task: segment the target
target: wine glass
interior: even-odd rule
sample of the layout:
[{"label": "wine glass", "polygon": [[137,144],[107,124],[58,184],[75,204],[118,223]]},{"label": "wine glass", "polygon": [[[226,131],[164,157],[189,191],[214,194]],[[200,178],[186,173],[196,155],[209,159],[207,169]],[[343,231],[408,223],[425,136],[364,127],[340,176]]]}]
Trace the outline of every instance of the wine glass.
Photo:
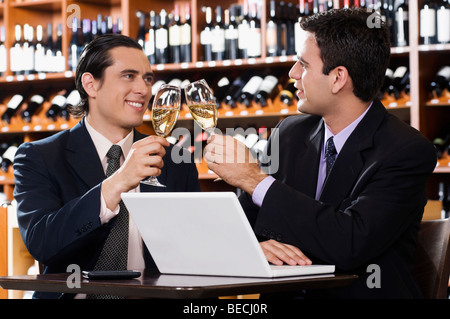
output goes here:
[{"label": "wine glass", "polygon": [[209,134],[212,135],[217,123],[218,115],[215,98],[212,91],[204,79],[199,80],[189,84],[184,88],[185,92],[186,102],[190,112],[193,118],[199,126]]},{"label": "wine glass", "polygon": [[[204,79],[199,80],[189,84],[184,88],[185,92],[186,102],[190,112],[193,118],[198,125],[210,135],[214,135],[214,130],[217,124],[218,114],[216,106],[216,101],[212,91]],[[223,179],[218,178],[213,181],[219,181]]]},{"label": "wine glass", "polygon": [[[178,87],[166,84],[161,86],[157,92],[154,99],[152,109],[152,122],[155,133],[159,136],[165,137],[169,135],[176,123],[179,115],[181,103],[181,89]],[[151,176],[146,179],[141,181],[141,183],[154,186],[162,187],[166,187],[165,185],[161,184],[155,176]]]}]

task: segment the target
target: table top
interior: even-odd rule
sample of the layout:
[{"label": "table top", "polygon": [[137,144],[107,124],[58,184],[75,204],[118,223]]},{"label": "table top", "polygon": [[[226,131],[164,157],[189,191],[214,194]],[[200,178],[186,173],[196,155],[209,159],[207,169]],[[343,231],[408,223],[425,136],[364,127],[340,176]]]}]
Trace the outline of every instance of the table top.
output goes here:
[{"label": "table top", "polygon": [[81,278],[79,282],[79,288],[69,288],[68,281],[73,284],[73,274],[69,273],[0,277],[0,286],[5,289],[69,293],[74,294],[82,293],[93,294],[108,294],[131,297],[185,299],[214,298],[222,296],[263,293],[297,291],[303,289],[314,289],[329,288],[350,285],[357,277],[356,275],[338,274],[329,274],[274,278],[225,277],[213,276],[181,275],[169,275],[161,274],[155,270],[145,270],[140,277],[135,279],[119,280],[89,280]]}]

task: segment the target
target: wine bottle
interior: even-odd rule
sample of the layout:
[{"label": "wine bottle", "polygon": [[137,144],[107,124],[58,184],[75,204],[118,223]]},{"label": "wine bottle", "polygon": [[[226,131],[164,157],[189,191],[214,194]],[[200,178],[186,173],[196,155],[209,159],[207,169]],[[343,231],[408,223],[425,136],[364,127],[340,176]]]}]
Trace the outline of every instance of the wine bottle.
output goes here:
[{"label": "wine bottle", "polygon": [[383,99],[383,96],[386,94],[390,95],[389,94],[394,91],[393,88],[392,81],[394,72],[392,69],[388,68],[387,68],[385,72],[385,75],[384,80],[379,92],[379,99]]},{"label": "wine bottle", "polygon": [[278,42],[277,41],[278,37],[276,11],[276,5],[275,0],[271,0],[269,6],[269,18],[267,22],[266,29],[266,48],[267,56],[275,56],[278,54],[277,50],[278,46]]},{"label": "wine bottle", "polygon": [[279,4],[278,9],[278,13],[277,34],[277,55],[280,56],[286,56],[287,54],[287,23],[285,11],[285,3],[286,2],[282,1]]},{"label": "wine bottle", "polygon": [[203,60],[206,61],[212,61],[213,59],[212,46],[212,31],[213,27],[212,22],[212,8],[210,7],[206,7],[205,10],[205,15],[206,23],[203,29],[200,34],[200,42],[202,46],[203,50]]},{"label": "wine bottle", "polygon": [[229,89],[231,84],[228,78],[226,77],[222,77],[217,83],[215,88],[213,90],[216,101],[216,105],[218,109],[220,108],[221,104],[225,97],[227,92]]},{"label": "wine bottle", "polygon": [[219,61],[224,59],[225,53],[225,33],[224,26],[222,20],[222,10],[221,6],[217,6],[215,10],[215,16],[216,18],[215,23],[212,29],[212,43],[211,48],[213,55],[213,60]]},{"label": "wine bottle", "polygon": [[260,20],[257,15],[257,3],[253,3],[251,14],[251,18],[249,22],[249,42],[247,52],[249,58],[255,58],[261,56],[261,35]]},{"label": "wine bottle", "polygon": [[43,71],[44,72],[55,72],[54,67],[52,67],[52,66],[55,61],[54,43],[53,34],[53,24],[48,22],[47,27],[47,36],[46,41],[44,46],[45,52]]},{"label": "wine bottle", "polygon": [[163,80],[157,80],[152,86],[152,96],[150,100],[148,108],[149,107],[151,110],[151,106],[152,108],[154,98],[159,89],[162,85],[166,84],[167,83]]},{"label": "wine bottle", "polygon": [[297,90],[294,85],[295,84],[295,80],[293,79],[289,79],[287,83],[283,89],[280,93],[279,98],[281,102],[289,106],[291,106],[293,102],[297,97],[296,92]]},{"label": "wine bottle", "polygon": [[438,73],[436,75],[429,85],[429,91],[431,94],[433,98],[438,98],[442,96],[442,93],[447,86],[450,80],[450,64],[439,69]]},{"label": "wine bottle", "polygon": [[82,24],[82,40],[80,44],[83,48],[92,41],[92,40],[91,21],[88,19],[83,19]]},{"label": "wine bottle", "polygon": [[55,72],[62,72],[64,71],[66,67],[66,63],[64,55],[62,53],[62,24],[58,24],[57,27],[57,35],[55,44],[55,48],[54,61],[52,68]]},{"label": "wine bottle", "polygon": [[303,44],[303,39],[305,35],[303,31],[300,26],[302,19],[309,15],[309,5],[307,1],[305,0],[299,0],[299,12],[298,19],[297,23],[295,23],[294,35],[295,39],[295,52],[300,52],[301,48]]},{"label": "wine bottle", "polygon": [[45,99],[45,95],[38,94],[34,94],[29,100],[26,108],[21,114],[22,119],[27,122],[31,122],[32,116],[38,112],[38,110],[40,110],[44,103]]},{"label": "wine bottle", "polygon": [[137,11],[136,14],[139,20],[139,26],[138,33],[136,39],[139,44],[144,48],[145,38],[146,34],[146,30],[145,23],[146,19],[145,14],[141,11]]},{"label": "wine bottle", "polygon": [[248,54],[249,38],[250,37],[249,30],[249,11],[248,0],[243,0],[242,12],[242,16],[238,25],[238,40],[239,58],[245,59],[248,58]]},{"label": "wine bottle", "polygon": [[181,104],[182,106],[187,105],[186,97],[184,93],[183,92],[186,87],[186,86],[190,84],[190,80],[186,79],[184,80],[183,80],[179,86],[182,91],[181,98]]},{"label": "wine bottle", "polygon": [[423,44],[432,44],[436,43],[437,39],[436,28],[436,5],[435,1],[431,0],[427,0],[423,5],[420,11],[420,42]]},{"label": "wine bottle", "polygon": [[6,72],[7,68],[7,52],[5,44],[5,36],[6,36],[5,32],[5,28],[6,27],[2,26],[0,28],[0,77],[4,76]]},{"label": "wine bottle", "polygon": [[115,23],[113,32],[116,34],[122,34],[123,32],[123,22],[122,18],[118,17],[116,20],[116,25]]},{"label": "wine bottle", "polygon": [[78,20],[77,18],[73,18],[72,23],[72,34],[70,43],[69,48],[69,69],[73,72],[75,72],[78,64],[79,55],[81,44],[79,40],[78,27]]},{"label": "wine bottle", "polygon": [[450,3],[446,0],[442,0],[439,5],[437,9],[437,15],[436,13],[437,23],[437,42],[445,44],[450,42]]},{"label": "wine bottle", "polygon": [[155,32],[155,45],[156,59],[156,63],[161,64],[169,63],[169,53],[168,38],[167,17],[167,12],[162,8],[159,15],[159,25]]},{"label": "wine bottle", "polygon": [[19,75],[23,73],[22,61],[23,61],[22,38],[22,29],[21,25],[17,24],[15,26],[15,41],[13,45],[10,49],[10,68],[11,72],[15,75]]},{"label": "wine bottle", "polygon": [[241,77],[237,77],[232,83],[228,91],[225,96],[224,101],[225,103],[233,108],[237,107],[236,106],[236,102],[239,97],[243,87],[245,84]]},{"label": "wine bottle", "polygon": [[254,125],[250,125],[245,132],[246,134],[246,136],[244,142],[244,144],[250,151],[258,141],[259,139],[259,135],[258,137],[257,131]]},{"label": "wine bottle", "polygon": [[181,35],[180,33],[181,29],[180,14],[179,9],[179,5],[175,3],[174,10],[173,19],[168,28],[169,39],[170,61],[173,63],[180,63],[181,61],[180,43]]},{"label": "wine bottle", "polygon": [[243,104],[247,107],[249,107],[254,96],[257,92],[263,80],[260,76],[254,76],[250,78],[250,79],[244,86],[239,97],[238,101]]},{"label": "wine bottle", "polygon": [[34,35],[34,31],[33,27],[27,24],[25,24],[23,29],[24,35],[24,41],[22,47],[22,59],[21,63],[23,68],[23,73],[24,75],[28,75],[34,73],[34,50],[35,52],[33,40]]},{"label": "wine bottle", "polygon": [[234,60],[238,58],[238,27],[236,21],[235,7],[233,6],[228,9],[224,11],[225,27],[225,59]]},{"label": "wine bottle", "polygon": [[275,90],[276,87],[278,83],[278,78],[272,75],[267,75],[264,79],[259,88],[258,92],[256,93],[254,97],[254,101],[259,104],[262,108],[263,107],[267,106],[267,100]]},{"label": "wine bottle", "polygon": [[392,84],[394,88],[394,95],[395,99],[399,99],[400,95],[401,92],[405,89],[406,85],[409,80],[409,72],[407,67],[405,66],[399,66],[395,71],[393,75],[393,80]]},{"label": "wine bottle", "polygon": [[29,89],[23,94],[16,94],[11,98],[7,104],[7,107],[3,114],[2,113],[1,119],[7,123],[10,124],[12,118],[20,108],[23,104],[27,97],[30,89]]},{"label": "wine bottle", "polygon": [[9,167],[13,164],[15,155],[17,151],[18,147],[18,144],[14,143],[13,145],[12,143],[2,155],[1,169],[6,173],[8,172]]},{"label": "wine bottle", "polygon": [[155,11],[151,10],[149,15],[150,17],[150,22],[148,31],[145,35],[144,51],[151,65],[157,64],[156,63],[155,41],[155,34],[156,16]]},{"label": "wine bottle", "polygon": [[68,95],[74,90],[72,88],[71,90],[67,90],[62,92],[60,92],[52,99],[50,108],[48,109],[46,113],[46,117],[55,121],[56,121],[62,109],[65,105],[67,100]]},{"label": "wine bottle", "polygon": [[34,67],[36,72],[38,73],[45,72],[46,67],[45,63],[46,63],[45,53],[46,54],[45,50],[45,46],[43,42],[43,29],[42,25],[38,25],[36,28],[36,41],[34,55]]},{"label": "wine bottle", "polygon": [[407,46],[409,42],[409,17],[408,2],[407,0],[403,0],[397,8],[395,12],[395,30],[396,38],[395,42],[396,46],[401,47]]},{"label": "wine bottle", "polygon": [[286,24],[287,22],[287,30],[286,28],[287,36],[287,55],[294,55],[296,54],[295,47],[295,13],[294,6],[292,3],[288,3],[287,6],[287,10],[288,14]]},{"label": "wine bottle", "polygon": [[77,89],[73,89],[67,97],[67,98],[63,106],[60,110],[59,112],[59,116],[67,121],[69,120],[70,116],[70,108],[76,106],[80,103],[81,99],[81,97]]},{"label": "wine bottle", "polygon": [[[107,29],[106,33],[108,34],[112,34],[114,33],[113,26],[114,25],[112,16],[108,16],[105,18],[106,22],[106,31]],[[145,25],[145,22],[144,23]]]},{"label": "wine bottle", "polygon": [[180,35],[180,52],[181,62],[191,62],[192,60],[192,35],[190,5],[190,3],[186,3],[185,21],[184,22],[181,26]]}]

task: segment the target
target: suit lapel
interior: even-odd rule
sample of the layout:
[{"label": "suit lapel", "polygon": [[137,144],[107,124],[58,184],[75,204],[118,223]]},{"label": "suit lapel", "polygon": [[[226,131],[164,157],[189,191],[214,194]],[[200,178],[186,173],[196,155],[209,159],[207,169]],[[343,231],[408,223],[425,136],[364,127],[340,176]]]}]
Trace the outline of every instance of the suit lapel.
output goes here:
[{"label": "suit lapel", "polygon": [[79,177],[91,188],[100,183],[105,177],[99,157],[92,140],[85,126],[83,118],[76,126],[72,128],[68,143],[65,151],[67,160],[70,165]]},{"label": "suit lapel", "polygon": [[313,129],[307,140],[305,140],[305,145],[304,152],[298,152],[296,156],[297,158],[294,162],[294,170],[301,173],[294,174],[294,178],[295,188],[307,195],[314,198],[316,193],[319,162],[324,132],[324,125],[323,120],[320,120],[317,125]]},{"label": "suit lapel", "polygon": [[324,183],[320,200],[324,202],[330,203],[337,207],[342,200],[348,195],[363,167],[364,163],[363,155],[365,150],[373,147],[373,137],[376,131],[383,121],[386,111],[384,107],[379,100],[375,100],[369,111],[361,121],[349,137],[338,156],[330,173]]}]

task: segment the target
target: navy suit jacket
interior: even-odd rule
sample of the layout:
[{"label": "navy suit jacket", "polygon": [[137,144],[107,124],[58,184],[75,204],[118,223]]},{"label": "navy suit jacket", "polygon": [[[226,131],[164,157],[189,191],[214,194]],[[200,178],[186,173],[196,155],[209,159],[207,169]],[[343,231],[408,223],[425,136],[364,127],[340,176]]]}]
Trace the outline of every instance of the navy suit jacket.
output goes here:
[{"label": "navy suit jacket", "polygon": [[[244,193],[240,200],[257,234],[262,239],[273,239],[296,246],[315,262],[333,264],[341,271],[359,274],[359,280],[349,287],[307,292],[307,296],[346,298],[409,298],[420,297],[421,293],[411,274],[417,233],[427,199],[425,192],[427,179],[435,167],[437,158],[432,144],[419,132],[387,112],[381,102],[376,100],[350,136],[340,152],[329,175],[325,181],[319,201],[315,200],[319,162],[324,133],[324,122],[320,116],[302,115],[289,117],[280,123],[276,132],[271,135],[269,147],[277,137],[279,141],[279,169],[272,174],[277,180],[269,187],[260,209],[253,204],[249,195]],[[371,280],[376,278],[370,264],[379,266],[381,284],[380,288],[371,288]]]},{"label": "navy suit jacket", "polygon": [[[17,201],[17,213],[20,232],[26,246],[32,256],[44,265],[44,273],[57,273],[66,272],[68,264],[78,264],[83,271],[93,269],[109,232],[114,225],[115,218],[105,225],[101,224],[99,216],[100,206],[101,184],[105,176],[98,154],[87,130],[83,119],[73,128],[38,141],[22,144],[17,151],[14,162],[15,187],[13,196]],[[158,180],[168,187],[162,188],[140,184],[140,192],[179,191],[200,191],[197,169],[193,162],[174,164],[170,152],[180,153],[186,150],[170,145],[164,158],[164,166]],[[147,249],[145,249],[146,268],[156,267]],[[134,142],[147,136],[135,130]],[[39,294],[35,297],[58,298],[58,294]]]}]

